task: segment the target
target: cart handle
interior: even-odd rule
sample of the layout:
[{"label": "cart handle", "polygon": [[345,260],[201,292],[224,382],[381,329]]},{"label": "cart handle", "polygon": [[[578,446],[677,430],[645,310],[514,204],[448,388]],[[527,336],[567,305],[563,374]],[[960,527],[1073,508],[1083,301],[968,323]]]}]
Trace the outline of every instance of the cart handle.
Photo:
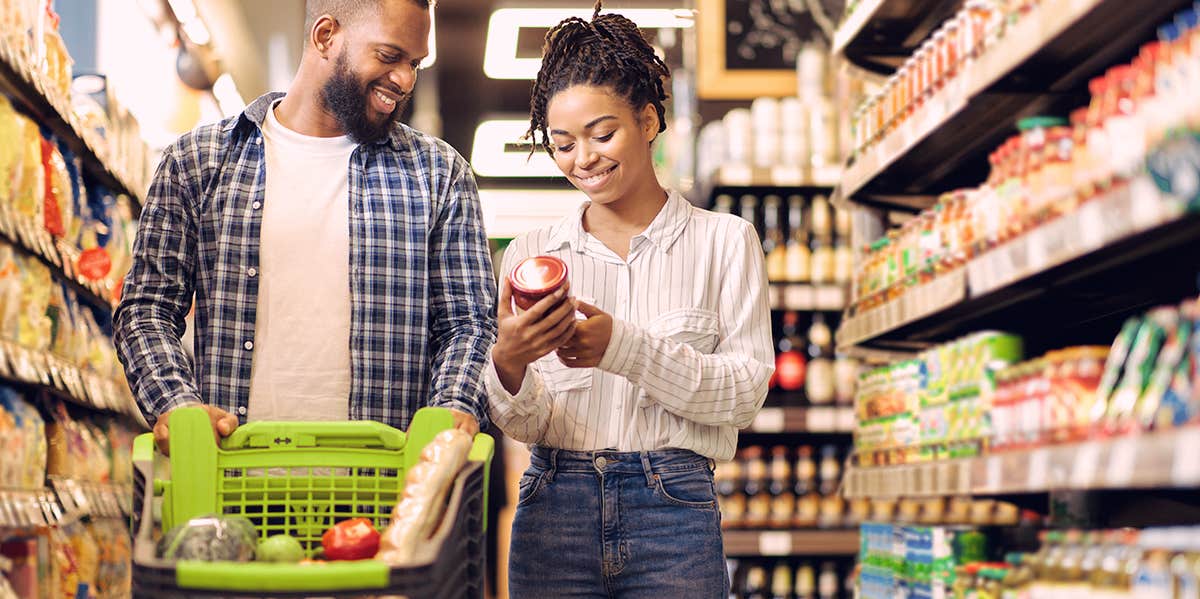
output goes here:
[{"label": "cart handle", "polygon": [[281,449],[307,447],[353,447],[357,448],[376,447],[396,451],[406,446],[406,437],[403,432],[378,422],[370,421],[347,421],[343,422],[253,422],[240,426],[228,437],[221,441],[221,449],[227,450],[251,448],[276,448]]}]

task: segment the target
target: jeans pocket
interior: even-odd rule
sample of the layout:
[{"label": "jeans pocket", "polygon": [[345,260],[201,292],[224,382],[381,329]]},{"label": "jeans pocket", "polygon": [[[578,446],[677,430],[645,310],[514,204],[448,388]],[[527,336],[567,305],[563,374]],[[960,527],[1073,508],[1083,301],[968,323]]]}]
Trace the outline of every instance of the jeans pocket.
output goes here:
[{"label": "jeans pocket", "polygon": [[522,476],[519,482],[518,506],[527,504],[538,496],[544,486],[545,472],[526,472]]},{"label": "jeans pocket", "polygon": [[662,500],[674,505],[702,509],[711,509],[716,507],[716,501],[711,473],[705,467],[679,472],[671,472],[655,473],[654,478],[656,492]]}]

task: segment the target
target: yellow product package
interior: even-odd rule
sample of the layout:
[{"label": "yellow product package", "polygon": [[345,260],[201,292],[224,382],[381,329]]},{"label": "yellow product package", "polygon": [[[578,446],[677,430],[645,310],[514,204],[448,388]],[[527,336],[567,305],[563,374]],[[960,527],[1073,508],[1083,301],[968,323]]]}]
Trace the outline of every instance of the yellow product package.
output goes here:
[{"label": "yellow product package", "polygon": [[20,216],[32,219],[34,224],[39,228],[44,226],[43,216],[44,204],[44,171],[41,160],[41,135],[35,122],[19,114],[17,119],[20,125],[19,146],[21,150],[21,158],[19,166],[19,174],[14,187],[14,203]]}]

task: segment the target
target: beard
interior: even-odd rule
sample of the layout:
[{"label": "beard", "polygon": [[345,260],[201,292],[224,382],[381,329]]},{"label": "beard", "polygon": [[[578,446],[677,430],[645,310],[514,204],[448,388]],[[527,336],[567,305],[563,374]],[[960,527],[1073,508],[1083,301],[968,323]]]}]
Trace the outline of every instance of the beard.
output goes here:
[{"label": "beard", "polygon": [[321,99],[326,110],[335,118],[346,135],[355,142],[361,144],[376,142],[384,138],[402,114],[410,98],[410,94],[404,94],[397,102],[391,113],[374,119],[368,106],[370,100],[368,95],[374,93],[370,83],[363,82],[349,66],[345,50],[336,59],[333,74],[321,88]]}]

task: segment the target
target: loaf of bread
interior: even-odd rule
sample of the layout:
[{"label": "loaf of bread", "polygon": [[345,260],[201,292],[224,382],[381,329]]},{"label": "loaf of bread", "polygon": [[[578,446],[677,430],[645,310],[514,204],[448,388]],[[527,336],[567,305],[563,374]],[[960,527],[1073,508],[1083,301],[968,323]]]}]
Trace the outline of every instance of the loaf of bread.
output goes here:
[{"label": "loaf of bread", "polygon": [[470,435],[456,429],[450,429],[438,434],[422,451],[419,463],[412,467],[407,474],[403,496],[393,510],[391,523],[382,536],[376,559],[382,559],[392,566],[402,566],[411,562],[417,547],[433,535],[445,509],[446,497],[455,478],[466,462],[472,443]]}]

